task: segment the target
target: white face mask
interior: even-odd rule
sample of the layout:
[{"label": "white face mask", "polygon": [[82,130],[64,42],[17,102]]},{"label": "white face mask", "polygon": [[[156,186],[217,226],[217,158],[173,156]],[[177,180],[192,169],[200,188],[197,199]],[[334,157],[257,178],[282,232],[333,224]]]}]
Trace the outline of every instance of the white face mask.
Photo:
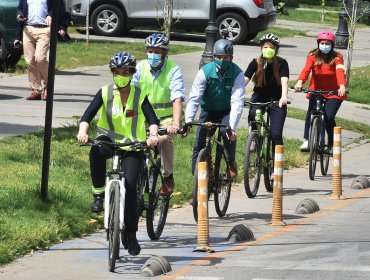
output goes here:
[{"label": "white face mask", "polygon": [[319,48],[322,53],[327,54],[331,51],[332,48],[331,45],[329,45],[319,44]]}]

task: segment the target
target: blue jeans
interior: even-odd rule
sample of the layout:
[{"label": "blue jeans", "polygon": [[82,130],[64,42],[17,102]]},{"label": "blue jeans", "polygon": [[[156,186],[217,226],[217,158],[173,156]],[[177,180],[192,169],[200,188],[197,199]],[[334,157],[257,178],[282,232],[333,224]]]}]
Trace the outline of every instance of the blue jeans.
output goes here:
[{"label": "blue jeans", "polygon": [[[207,121],[229,125],[229,117],[230,111],[214,112],[210,112],[202,110],[199,117],[199,122],[207,122]],[[195,167],[197,158],[200,150],[204,148],[206,144],[207,129],[199,126],[197,130],[197,134],[196,139],[193,150],[192,163],[192,173],[194,174]],[[229,162],[235,161],[236,141],[228,142],[226,135],[226,129],[221,127],[220,131],[223,139],[224,146],[227,152]],[[212,136],[216,130],[216,128],[211,131]]]}]

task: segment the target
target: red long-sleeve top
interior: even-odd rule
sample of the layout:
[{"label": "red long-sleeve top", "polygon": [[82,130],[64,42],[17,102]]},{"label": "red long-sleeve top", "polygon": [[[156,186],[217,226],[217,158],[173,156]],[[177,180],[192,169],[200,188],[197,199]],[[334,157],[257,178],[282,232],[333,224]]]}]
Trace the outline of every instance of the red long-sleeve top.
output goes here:
[{"label": "red long-sleeve top", "polygon": [[[303,83],[306,82],[311,72],[312,72],[312,75],[309,86],[309,89],[314,90],[326,90],[328,91],[337,90],[341,84],[346,85],[344,69],[343,55],[341,53],[332,65],[329,65],[324,63],[320,65],[316,65],[316,56],[313,54],[309,54],[306,59],[306,63],[299,76],[298,79],[303,81]],[[326,99],[335,98],[342,100],[347,99],[347,94],[341,97],[336,95],[329,95],[323,94]]]}]

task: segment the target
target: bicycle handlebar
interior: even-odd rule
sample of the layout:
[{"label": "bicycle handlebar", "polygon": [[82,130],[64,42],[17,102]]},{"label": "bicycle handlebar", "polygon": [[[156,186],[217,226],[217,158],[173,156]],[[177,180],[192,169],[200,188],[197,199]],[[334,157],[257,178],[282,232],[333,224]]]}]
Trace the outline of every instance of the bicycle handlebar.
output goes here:
[{"label": "bicycle handlebar", "polygon": [[[187,132],[188,128],[192,126],[200,126],[204,127],[209,130],[213,128],[222,128],[220,127],[226,128],[226,134],[229,139],[232,134],[232,130],[230,126],[231,125],[222,124],[222,123],[204,122],[186,122],[188,123],[184,123],[182,128],[181,130],[181,134],[185,134],[183,133]],[[180,135],[180,132],[179,133]]]},{"label": "bicycle handlebar", "polygon": [[[302,88],[299,92],[312,94],[318,96],[325,94],[332,95],[338,95],[338,90],[318,90],[304,89]],[[346,94],[349,94],[348,90],[347,92],[346,90]],[[293,89],[294,91],[294,88],[290,88]],[[296,90],[295,92],[297,92]]]},{"label": "bicycle handlebar", "polygon": [[[261,108],[270,107],[271,107],[275,106],[279,104],[279,101],[271,101],[262,103],[258,102],[254,102],[246,101],[244,102],[244,106],[245,106],[249,105]],[[287,101],[287,104],[291,104],[291,101]]]},{"label": "bicycle handlebar", "polygon": [[118,148],[130,146],[135,149],[138,150],[145,150],[147,147],[146,141],[137,141],[128,143],[114,142],[107,141],[98,139],[95,139],[89,138],[87,143],[82,144],[79,146],[87,146],[102,145],[113,148],[115,150],[120,149]]}]

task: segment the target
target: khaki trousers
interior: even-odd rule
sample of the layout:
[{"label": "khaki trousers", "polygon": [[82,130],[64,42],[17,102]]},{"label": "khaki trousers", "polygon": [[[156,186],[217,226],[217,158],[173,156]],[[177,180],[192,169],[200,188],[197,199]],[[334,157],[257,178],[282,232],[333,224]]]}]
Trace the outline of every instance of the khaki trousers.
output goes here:
[{"label": "khaki trousers", "polygon": [[50,27],[43,28],[39,28],[27,25],[23,28],[23,45],[24,57],[28,67],[28,77],[30,85],[33,91],[40,93],[46,88],[48,79],[48,56],[50,37]]},{"label": "khaki trousers", "polygon": [[174,153],[174,146],[173,139],[172,141],[173,136],[167,135],[162,135],[160,136],[159,137],[159,148],[161,159],[161,164],[163,169],[162,174],[164,178],[165,178],[169,176],[173,173]]}]

